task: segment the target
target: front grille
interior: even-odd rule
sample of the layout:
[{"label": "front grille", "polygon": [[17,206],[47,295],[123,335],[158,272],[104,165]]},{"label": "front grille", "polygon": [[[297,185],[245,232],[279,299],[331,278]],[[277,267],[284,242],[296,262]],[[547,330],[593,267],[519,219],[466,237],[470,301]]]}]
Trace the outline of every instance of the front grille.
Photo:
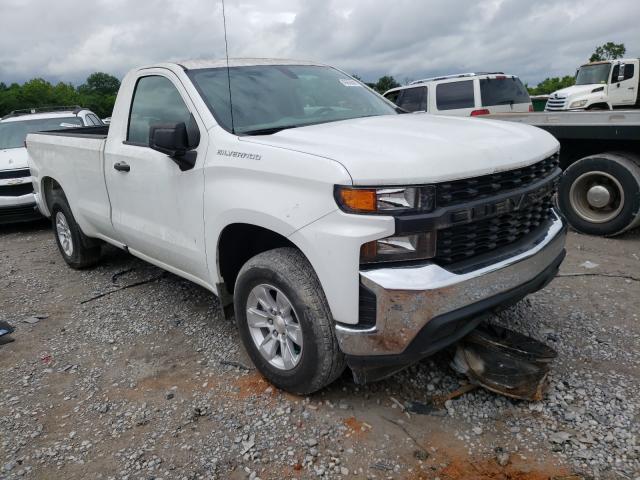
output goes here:
[{"label": "front grille", "polygon": [[561,110],[565,108],[566,102],[566,98],[550,98],[549,100],[548,98],[545,108],[547,110]]},{"label": "front grille", "polygon": [[523,168],[467,179],[437,184],[436,203],[437,207],[446,207],[470,201],[494,196],[507,191],[527,186],[550,175],[559,165],[559,155],[554,155],[537,163]]},{"label": "front grille", "polygon": [[547,197],[522,209],[487,219],[462,225],[439,230],[437,234],[436,263],[443,265],[448,265],[475,257],[516,242],[532,232],[546,228],[547,221],[552,217],[552,196],[550,193]]},{"label": "front grille", "polygon": [[29,194],[34,192],[33,185],[30,181],[22,184],[12,185],[4,185],[0,186],[0,197],[15,197]]},{"label": "front grille", "polygon": [[29,168],[24,168],[26,169],[11,170],[7,171],[0,171],[0,179],[3,179],[22,178],[31,176]]}]

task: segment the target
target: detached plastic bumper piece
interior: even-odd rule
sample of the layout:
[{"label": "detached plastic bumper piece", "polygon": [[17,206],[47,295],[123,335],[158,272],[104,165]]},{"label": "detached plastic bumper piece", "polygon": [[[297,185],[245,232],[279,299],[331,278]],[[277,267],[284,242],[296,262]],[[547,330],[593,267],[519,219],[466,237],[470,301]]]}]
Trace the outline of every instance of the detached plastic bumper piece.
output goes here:
[{"label": "detached plastic bumper piece", "polygon": [[552,361],[557,357],[557,352],[545,344],[534,339],[508,329],[492,325],[483,324],[467,336],[458,344],[452,367],[468,376],[471,381],[489,390],[512,398],[533,401],[541,401],[547,385],[547,379]]},{"label": "detached plastic bumper piece", "polygon": [[7,335],[9,335],[14,332],[14,328],[8,323],[3,321],[0,321],[0,345],[2,345],[6,343],[9,343],[14,341],[15,340]]}]

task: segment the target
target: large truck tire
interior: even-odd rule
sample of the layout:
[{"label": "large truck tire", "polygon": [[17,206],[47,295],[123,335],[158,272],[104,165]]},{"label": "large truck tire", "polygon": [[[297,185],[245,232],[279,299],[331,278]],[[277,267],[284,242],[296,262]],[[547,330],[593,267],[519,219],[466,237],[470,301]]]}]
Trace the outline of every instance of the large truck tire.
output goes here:
[{"label": "large truck tire", "polygon": [[244,345],[254,364],[263,376],[279,388],[297,394],[306,395],[314,392],[333,382],[345,370],[345,360],[335,336],[334,322],[320,283],[311,265],[301,252],[294,248],[278,248],[255,255],[242,268],[237,278],[234,293],[234,303],[237,326]]},{"label": "large truck tire", "polygon": [[580,232],[593,235],[615,236],[640,224],[640,158],[624,152],[613,152],[593,155],[578,160],[566,169],[560,183],[558,202],[561,210],[573,228]]},{"label": "large truck tire", "polygon": [[75,269],[84,269],[93,266],[100,260],[101,254],[101,245],[99,240],[93,239],[88,237],[82,232],[73,215],[65,196],[59,192],[54,192],[51,203],[51,213],[52,225],[56,242],[62,257],[69,266]]}]

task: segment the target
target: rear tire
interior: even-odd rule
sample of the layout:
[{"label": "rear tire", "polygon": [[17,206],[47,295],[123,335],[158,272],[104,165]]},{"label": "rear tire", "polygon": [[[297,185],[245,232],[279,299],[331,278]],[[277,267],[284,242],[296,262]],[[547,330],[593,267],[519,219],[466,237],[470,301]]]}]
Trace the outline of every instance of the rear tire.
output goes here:
[{"label": "rear tire", "polygon": [[60,252],[63,258],[68,265],[75,269],[82,269],[90,267],[94,265],[100,260],[101,252],[100,241],[87,237],[81,230],[72,214],[71,210],[65,197],[59,193],[55,193],[51,201],[52,225],[55,239]]},{"label": "rear tire", "polygon": [[234,302],[237,326],[246,350],[260,373],[278,388],[300,395],[310,394],[332,383],[345,370],[345,358],[338,345],[334,329],[334,322],[320,283],[312,267],[302,253],[294,248],[277,248],[254,256],[242,268],[235,283]]},{"label": "rear tire", "polygon": [[615,236],[640,224],[640,159],[623,153],[604,153],[583,158],[570,165],[565,171],[560,183],[558,202],[561,210],[573,228],[580,232],[593,235]]}]

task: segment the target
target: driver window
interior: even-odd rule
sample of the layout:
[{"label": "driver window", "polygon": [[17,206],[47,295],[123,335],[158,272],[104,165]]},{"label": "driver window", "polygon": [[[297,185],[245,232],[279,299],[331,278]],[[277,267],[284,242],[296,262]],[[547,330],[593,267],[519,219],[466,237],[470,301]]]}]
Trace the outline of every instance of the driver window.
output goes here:
[{"label": "driver window", "polygon": [[626,64],[624,70],[624,80],[627,80],[633,78],[634,74],[634,64]]},{"label": "driver window", "polygon": [[139,79],[136,86],[130,113],[127,137],[128,142],[138,145],[149,146],[149,130],[151,125],[158,124],[174,124],[183,122],[188,125],[190,120],[190,112],[172,82],[163,76],[147,76]]}]

